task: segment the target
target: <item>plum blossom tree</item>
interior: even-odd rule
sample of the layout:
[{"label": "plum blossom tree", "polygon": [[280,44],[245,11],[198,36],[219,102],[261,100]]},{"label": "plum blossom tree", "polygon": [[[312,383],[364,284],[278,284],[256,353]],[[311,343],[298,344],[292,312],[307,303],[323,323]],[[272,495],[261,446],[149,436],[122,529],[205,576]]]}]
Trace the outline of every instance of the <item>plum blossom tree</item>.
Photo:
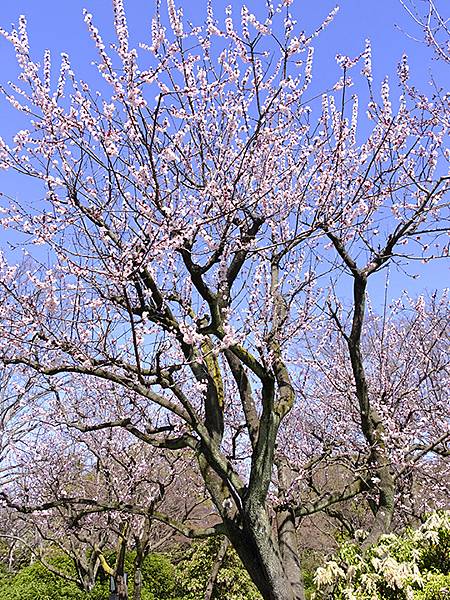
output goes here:
[{"label": "plum blossom tree", "polygon": [[[380,464],[362,452],[360,410],[354,399],[357,393],[351,360],[344,350],[348,340],[343,309],[332,312],[333,322],[325,320],[323,328],[307,340],[310,359],[303,353],[305,372],[296,386],[299,399],[285,422],[285,439],[303,438],[303,445],[296,441],[289,449],[289,463],[296,466],[297,475],[290,488],[291,496],[299,495],[298,485],[308,488],[312,498],[308,502],[329,504],[333,470],[352,487],[355,473],[364,473],[366,489],[363,495],[376,516],[379,509],[375,498],[379,492],[385,495],[385,522],[378,525],[385,532],[392,517],[407,522],[437,507],[445,507],[449,465],[442,459],[449,455],[448,410],[449,365],[448,360],[448,295],[445,291],[442,296],[434,295],[426,302],[422,295],[414,301],[406,294],[380,316],[370,310],[364,327],[362,349],[370,404],[380,417],[380,443],[389,466],[389,487],[383,480]],[[373,526],[367,544],[377,538],[380,532]],[[308,505],[297,510],[308,513]]]},{"label": "plum blossom tree", "polygon": [[34,389],[34,377],[23,377],[23,369],[6,369],[2,367],[0,371],[0,462],[1,466],[0,475],[1,485],[6,485],[13,475],[16,467],[13,456],[14,450],[26,436],[31,433],[35,425],[29,417],[29,410],[30,396],[36,403],[41,395]]},{"label": "plum blossom tree", "polygon": [[[195,518],[205,500],[200,487],[197,494],[192,493],[187,497],[185,491],[195,483],[189,479],[192,468],[182,456],[167,456],[145,444],[121,429],[105,430],[89,434],[79,432],[77,427],[66,430],[47,426],[15,452],[16,462],[14,484],[10,483],[7,494],[1,494],[11,514],[11,508],[18,514],[16,531],[12,531],[8,520],[0,530],[0,536],[12,542],[22,543],[49,570],[89,592],[93,589],[99,570],[114,579],[121,600],[129,597],[125,577],[125,556],[127,551],[134,551],[134,571],[133,600],[140,600],[142,589],[142,564],[147,555],[165,546],[175,531],[167,525],[171,515],[176,515],[180,522],[185,523]],[[76,575],[58,569],[50,560],[55,550],[69,557],[74,566]],[[203,509],[202,516],[206,516],[209,511]],[[53,409],[53,418],[59,413]],[[114,550],[113,561],[109,558]]]},{"label": "plum blossom tree", "polygon": [[[4,253],[0,267],[0,352],[3,365],[30,369],[66,407],[66,421],[88,435],[119,427],[147,444],[165,451],[192,453],[218,517],[212,526],[187,528],[169,515],[159,518],[194,537],[223,534],[229,539],[265,600],[304,599],[296,530],[298,519],[362,495],[372,510],[368,544],[390,528],[403,477],[419,464],[428,469],[427,455],[446,454],[448,430],[440,419],[445,409],[440,317],[421,303],[379,318],[367,312],[368,286],[388,264],[393,268],[446,255],[447,134],[449,97],[427,98],[410,86],[407,57],[399,64],[399,92],[393,95],[387,78],[378,86],[372,78],[370,42],[358,57],[336,56],[341,75],[333,89],[324,93],[318,106],[307,95],[312,78],[314,41],[334,18],[335,9],[313,33],[297,32],[288,0],[269,8],[263,23],[243,5],[239,21],[228,7],[223,28],[208,5],[206,27],[187,27],[172,0],[167,0],[169,34],[158,11],[152,22],[152,40],[138,51],[131,47],[122,0],[113,0],[117,44],[108,49],[89,12],[84,17],[98,54],[99,90],[77,79],[67,55],[62,56],[58,80],[54,87],[49,53],[40,65],[31,56],[24,17],[13,31],[0,31],[14,48],[20,73],[4,97],[31,120],[29,128],[19,131],[11,143],[0,142],[0,165],[43,182],[46,197],[30,206],[14,201],[3,203],[1,225],[15,229],[29,256],[23,266],[10,265]],[[338,486],[320,488],[312,470],[341,462],[347,473]],[[348,98],[348,89],[359,76],[368,90]],[[416,369],[399,369],[394,358],[406,355]],[[71,414],[73,390],[79,389],[76,415]],[[406,354],[397,350],[409,345],[409,335],[417,336]],[[52,406],[44,403],[42,409],[51,420]]]}]

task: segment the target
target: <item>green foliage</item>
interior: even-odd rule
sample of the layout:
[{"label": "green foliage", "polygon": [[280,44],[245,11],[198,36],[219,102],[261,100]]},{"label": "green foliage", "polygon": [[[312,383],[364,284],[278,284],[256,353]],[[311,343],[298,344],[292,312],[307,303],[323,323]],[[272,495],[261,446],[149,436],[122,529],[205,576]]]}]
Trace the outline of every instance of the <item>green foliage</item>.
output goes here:
[{"label": "green foliage", "polygon": [[450,574],[445,575],[441,573],[430,573],[427,577],[423,590],[416,592],[415,597],[414,595],[415,600],[442,600],[446,598],[450,598]]},{"label": "green foliage", "polygon": [[[57,575],[52,573],[38,561],[23,568],[16,574],[8,574],[4,568],[0,569],[0,600],[109,600],[109,577],[100,570],[94,589],[89,593],[83,591],[74,583],[69,582]],[[159,554],[151,554],[145,558],[141,569],[143,582],[142,593],[142,600],[173,600],[175,593],[175,568],[166,556]],[[76,576],[73,564],[69,558],[63,555],[56,555],[48,561],[60,571],[70,576]],[[125,569],[129,576],[129,596],[132,597],[134,582],[134,567],[135,553],[128,553],[125,562]],[[108,556],[109,564],[114,564],[115,555],[112,551]]]},{"label": "green foliage", "polygon": [[[58,575],[51,572],[38,561],[24,567],[16,574],[0,578],[0,599],[5,600],[109,600],[108,582],[99,580],[91,593],[84,592],[74,583],[66,580]],[[55,555],[47,559],[49,563],[59,571],[73,577],[75,576],[75,570],[72,562],[66,555]]]},{"label": "green foliage", "polygon": [[0,598],[4,598],[3,597],[2,591],[10,586],[12,581],[14,577],[14,574],[9,572],[7,568],[4,564],[0,562]]},{"label": "green foliage", "polygon": [[302,572],[303,582],[306,599],[310,600],[311,596],[315,590],[314,577],[315,572],[318,566],[324,562],[325,556],[323,552],[316,550],[303,551],[301,558]]},{"label": "green foliage", "polygon": [[[209,577],[221,543],[221,539],[213,538],[204,542],[192,545],[185,554],[177,566],[176,576],[177,582],[177,600],[203,600]],[[260,600],[261,597],[242,564],[235,551],[230,546],[226,553],[221,567],[219,571],[213,597],[214,600]]]},{"label": "green foliage", "polygon": [[424,524],[415,530],[410,529],[400,536],[392,534],[383,536],[378,543],[365,552],[356,544],[346,543],[342,545],[337,555],[323,566],[317,569],[314,578],[316,590],[312,597],[317,600],[333,599],[340,600],[442,600],[450,589],[449,569],[450,565],[450,512],[440,512],[431,514]]},{"label": "green foliage", "polygon": [[47,570],[44,566],[37,562],[22,569],[12,578],[6,579],[2,578],[0,586],[0,597],[4,600],[60,600],[63,598],[69,600],[84,600],[87,596],[80,591],[75,584],[68,582]]},{"label": "green foliage", "polygon": [[[170,600],[174,599],[176,582],[175,579],[175,568],[167,557],[161,554],[151,554],[145,558],[141,569],[143,582],[142,595],[142,600]],[[134,573],[134,567],[130,567],[129,573]],[[131,591],[134,583],[130,582],[130,589]],[[130,558],[134,558],[134,554],[131,553]]]}]

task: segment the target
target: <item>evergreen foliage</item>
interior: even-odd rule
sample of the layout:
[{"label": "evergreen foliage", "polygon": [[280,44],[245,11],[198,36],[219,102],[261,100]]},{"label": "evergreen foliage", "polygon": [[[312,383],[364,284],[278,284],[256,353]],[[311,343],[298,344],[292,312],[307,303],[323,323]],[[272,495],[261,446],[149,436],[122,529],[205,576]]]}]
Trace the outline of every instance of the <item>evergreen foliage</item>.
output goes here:
[{"label": "evergreen foliage", "polygon": [[401,535],[390,534],[382,536],[379,542],[364,552],[359,544],[344,543],[337,554],[322,567],[317,568],[314,579],[318,590],[311,596],[315,600],[441,600],[450,596],[450,511],[432,513],[418,529],[408,529]]},{"label": "evergreen foliage", "polygon": [[[219,550],[220,538],[211,538],[205,542],[192,545],[177,566],[177,574],[176,572],[179,600],[203,600],[205,591],[213,565]],[[229,546],[218,574],[213,596],[214,600],[260,600],[261,597],[234,550]]]}]

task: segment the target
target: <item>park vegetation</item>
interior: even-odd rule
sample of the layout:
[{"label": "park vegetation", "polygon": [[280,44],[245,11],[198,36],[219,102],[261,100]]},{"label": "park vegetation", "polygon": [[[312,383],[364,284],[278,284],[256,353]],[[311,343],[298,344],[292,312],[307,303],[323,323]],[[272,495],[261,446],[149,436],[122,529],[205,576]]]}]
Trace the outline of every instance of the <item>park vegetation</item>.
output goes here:
[{"label": "park vegetation", "polygon": [[[188,25],[172,0],[152,18],[151,38],[136,49],[131,45],[123,0],[113,0],[116,41],[109,47],[88,11],[83,16],[96,52],[96,80],[80,80],[65,53],[56,66],[48,51],[39,62],[33,55],[24,16],[14,28],[0,31],[16,53],[18,79],[2,89],[3,97],[28,123],[9,140],[0,138],[0,167],[36,181],[38,198],[0,198],[0,225],[13,241],[0,254],[1,491],[3,540],[12,566],[17,552],[26,557],[2,598],[27,598],[23,590],[31,584],[60,586],[59,597],[101,598],[111,577],[121,598],[259,598],[267,600],[304,600],[315,586],[315,598],[431,598],[448,584],[448,566],[436,547],[448,542],[448,518],[442,515],[413,532],[400,533],[432,511],[445,508],[449,449],[448,295],[445,290],[403,294],[391,301],[387,276],[448,257],[449,96],[436,85],[428,95],[416,86],[405,54],[399,61],[396,82],[373,78],[371,42],[367,40],[356,57],[336,55],[339,76],[331,87],[314,94],[314,47],[337,13],[336,8],[310,33],[300,30],[291,0],[268,4],[263,20],[244,7],[227,8],[223,25],[208,2],[205,26]],[[449,62],[445,23],[432,2],[423,17],[405,3],[440,64]],[[313,530],[326,532],[317,538],[322,560],[305,570]],[[332,550],[339,554],[313,574]],[[384,285],[384,303],[374,299]]]}]

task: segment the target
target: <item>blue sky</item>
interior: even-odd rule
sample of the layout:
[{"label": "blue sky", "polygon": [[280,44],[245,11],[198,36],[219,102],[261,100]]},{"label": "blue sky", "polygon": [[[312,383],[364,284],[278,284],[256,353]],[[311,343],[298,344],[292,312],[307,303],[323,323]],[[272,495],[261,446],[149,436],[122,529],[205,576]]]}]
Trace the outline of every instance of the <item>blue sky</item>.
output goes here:
[{"label": "blue sky", "polygon": [[[426,76],[430,53],[397,30],[396,25],[411,33],[418,33],[410,19],[397,0],[343,0],[339,3],[341,10],[334,23],[322,37],[317,46],[322,58],[328,57],[332,62],[336,52],[353,55],[362,49],[366,36],[372,40],[375,66],[379,75],[394,71],[396,62],[404,50],[410,55],[412,66],[420,78]],[[111,32],[111,0],[67,0],[63,2],[56,0],[16,0],[0,3],[0,25],[6,28],[22,14],[28,17],[31,41],[38,55],[47,47],[57,53],[67,51],[79,66],[86,65],[92,56],[90,44],[81,12],[85,7],[94,14],[95,20],[102,32]],[[336,4],[334,0],[296,0],[292,8],[301,29],[309,30],[319,23]],[[154,10],[154,0],[125,0],[130,29],[136,40],[143,40],[149,36],[150,20]],[[197,24],[205,20],[206,0],[178,0],[177,5],[182,6],[187,19]],[[238,15],[242,2],[235,0],[212,0],[216,15],[222,18],[225,5],[231,4]],[[264,15],[264,1],[251,0],[246,4],[258,14]],[[12,56],[6,57],[2,51],[2,80],[12,64]]]},{"label": "blue sky", "polygon": [[[365,38],[371,38],[375,84],[387,74],[394,78],[397,64],[403,52],[409,54],[412,77],[420,87],[427,88],[431,70],[441,84],[445,85],[445,66],[431,60],[432,54],[425,46],[410,39],[407,34],[421,35],[397,0],[343,0],[339,4],[341,9],[334,22],[322,35],[317,43],[313,75],[318,92],[337,80],[339,75],[334,58],[336,53],[356,55],[363,51]],[[33,57],[39,61],[45,48],[49,48],[55,56],[55,67],[61,52],[67,52],[78,76],[90,80],[96,75],[90,63],[96,56],[83,20],[82,9],[86,8],[93,13],[95,22],[106,40],[113,41],[111,0],[15,0],[0,3],[0,26],[6,29],[22,14],[27,16]],[[391,272],[391,295],[397,295],[404,287],[413,291],[443,287],[448,279],[448,269],[440,261],[430,265],[414,267],[421,275],[417,280]],[[150,41],[150,23],[154,8],[154,0],[124,0],[133,42]],[[337,3],[332,0],[296,0],[291,8],[301,30],[312,31]],[[0,172],[0,191],[6,192],[22,200],[37,193],[33,183],[10,173]],[[22,116],[11,109],[4,100],[0,100],[0,134],[6,138],[25,125]],[[3,37],[0,41],[0,83],[4,85],[10,79],[15,80],[17,71],[14,54]],[[178,0],[177,5],[183,7],[186,19],[196,24],[203,24],[206,14],[206,0]],[[242,2],[235,0],[212,0],[216,17],[223,21],[225,6],[230,3],[238,16]],[[264,2],[252,0],[246,3],[249,8],[262,16],[264,12]],[[380,280],[375,285],[383,284]]]}]

